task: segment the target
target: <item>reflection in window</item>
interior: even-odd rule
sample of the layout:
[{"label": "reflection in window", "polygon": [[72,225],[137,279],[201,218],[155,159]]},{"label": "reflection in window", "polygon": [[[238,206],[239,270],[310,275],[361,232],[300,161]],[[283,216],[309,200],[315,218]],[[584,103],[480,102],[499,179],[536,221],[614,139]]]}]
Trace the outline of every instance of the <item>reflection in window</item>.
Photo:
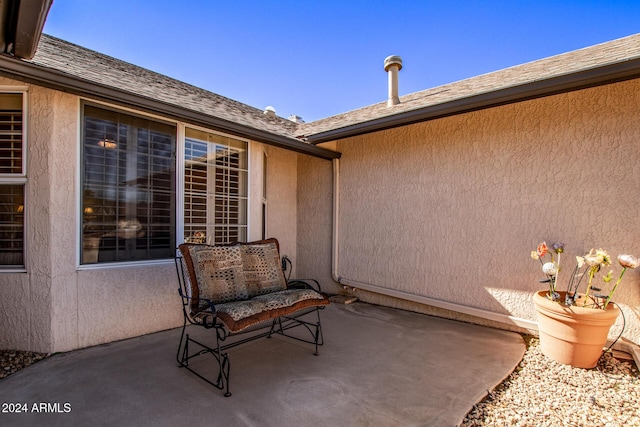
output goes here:
[{"label": "reflection in window", "polygon": [[24,260],[23,249],[24,241],[24,208],[23,185],[0,185],[0,263],[4,266],[24,266]]},{"label": "reflection in window", "polygon": [[187,128],[185,142],[185,200],[184,213],[185,217],[184,234],[185,241],[214,244],[221,244],[247,240],[247,142],[219,135]]},{"label": "reflection in window", "polygon": [[175,249],[175,166],[176,126],[89,105],[85,105],[83,123],[82,178],[82,264],[101,262],[162,259],[172,257]]}]

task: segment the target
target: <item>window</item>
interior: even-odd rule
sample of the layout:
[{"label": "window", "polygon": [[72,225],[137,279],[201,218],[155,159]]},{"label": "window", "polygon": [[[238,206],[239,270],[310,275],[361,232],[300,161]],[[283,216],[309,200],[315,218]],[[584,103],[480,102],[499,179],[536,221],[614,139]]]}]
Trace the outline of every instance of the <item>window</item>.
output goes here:
[{"label": "window", "polygon": [[25,99],[25,93],[0,93],[0,268],[24,268],[24,205],[26,177],[24,151],[23,114]]},{"label": "window", "polygon": [[186,242],[193,242],[215,244],[221,244],[247,240],[247,182],[248,166],[247,143],[236,139],[208,132],[187,128],[185,132],[185,150],[184,175],[185,179],[184,198],[184,238]]},{"label": "window", "polygon": [[81,264],[88,264],[104,262],[164,259],[173,257],[175,252],[175,199],[176,195],[175,178],[176,126],[133,115],[85,104],[83,108],[82,161],[82,211],[82,246]]}]

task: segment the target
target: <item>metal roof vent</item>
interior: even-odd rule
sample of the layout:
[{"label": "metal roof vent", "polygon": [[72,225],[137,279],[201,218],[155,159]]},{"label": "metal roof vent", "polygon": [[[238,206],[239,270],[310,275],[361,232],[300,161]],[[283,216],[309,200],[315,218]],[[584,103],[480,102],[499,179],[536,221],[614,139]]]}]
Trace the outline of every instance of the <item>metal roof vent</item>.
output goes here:
[{"label": "metal roof vent", "polygon": [[291,121],[297,123],[305,123],[305,121],[299,116],[295,115],[291,115],[287,118]]},{"label": "metal roof vent", "polygon": [[393,55],[386,58],[384,62],[384,68],[387,73],[388,71],[388,96],[387,105],[388,107],[399,104],[400,102],[398,94],[398,73],[402,68],[402,60],[400,56]]},{"label": "metal roof vent", "polygon": [[266,106],[263,113],[268,116],[271,117],[275,117],[276,115],[276,111],[274,107],[272,106]]}]

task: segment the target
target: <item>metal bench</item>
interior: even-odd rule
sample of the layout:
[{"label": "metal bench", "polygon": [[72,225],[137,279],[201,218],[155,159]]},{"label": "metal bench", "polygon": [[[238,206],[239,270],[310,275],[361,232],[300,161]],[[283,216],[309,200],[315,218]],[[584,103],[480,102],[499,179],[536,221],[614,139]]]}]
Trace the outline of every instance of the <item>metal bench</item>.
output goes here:
[{"label": "metal bench", "polygon": [[[215,246],[192,243],[179,244],[176,262],[184,319],[177,355],[178,364],[219,389],[225,391],[224,396],[230,396],[229,386],[230,360],[226,350],[253,340],[278,334],[314,345],[314,354],[318,356],[318,348],[323,342],[319,310],[330,303],[322,293],[318,282],[310,279],[286,280],[280,258],[278,242],[275,238],[254,242]],[[209,355],[215,359],[217,374],[215,379],[208,378],[193,369],[189,363],[192,358]],[[215,344],[209,345],[191,337],[187,331],[187,325],[194,325],[215,331]],[[295,327],[307,332],[301,336],[289,333]],[[238,339],[226,342],[227,338],[247,334]]]}]

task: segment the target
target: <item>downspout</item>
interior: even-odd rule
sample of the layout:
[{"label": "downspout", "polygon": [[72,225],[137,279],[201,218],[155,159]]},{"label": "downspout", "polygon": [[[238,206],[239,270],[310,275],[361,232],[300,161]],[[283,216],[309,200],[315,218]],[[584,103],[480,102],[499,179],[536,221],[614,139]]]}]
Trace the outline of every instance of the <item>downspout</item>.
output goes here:
[{"label": "downspout", "polygon": [[427,305],[493,321],[517,326],[523,328],[537,330],[537,322],[529,320],[476,308],[446,301],[409,293],[371,284],[361,282],[342,277],[339,273],[339,234],[340,172],[340,166],[339,159],[333,159],[333,219],[332,242],[332,276],[333,280],[341,285],[346,289],[350,287],[352,292],[357,292],[359,289],[400,299]]},{"label": "downspout", "polygon": [[335,282],[342,284],[341,280],[343,279],[338,275],[339,255],[339,168],[340,166],[339,159],[332,159],[333,171],[333,190],[332,194],[333,204],[332,202],[333,208],[332,216],[333,214],[332,245],[332,277]]}]

